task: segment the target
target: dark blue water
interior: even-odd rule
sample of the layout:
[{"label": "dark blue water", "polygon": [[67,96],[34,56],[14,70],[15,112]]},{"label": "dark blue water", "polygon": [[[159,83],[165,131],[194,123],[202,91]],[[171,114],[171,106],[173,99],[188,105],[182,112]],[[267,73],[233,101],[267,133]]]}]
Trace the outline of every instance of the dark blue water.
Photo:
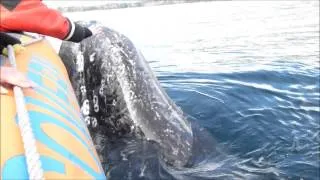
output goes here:
[{"label": "dark blue water", "polygon": [[[151,7],[89,12],[70,14],[74,19],[102,21],[108,26],[126,35],[140,48],[168,94],[183,110],[193,122],[195,127],[196,145],[193,165],[179,170],[168,168],[164,171],[170,172],[170,176],[162,176],[158,165],[148,166],[150,175],[138,176],[143,179],[272,179],[319,179],[320,161],[320,149],[319,68],[319,1],[300,2],[294,1],[267,2],[241,1],[239,2],[213,2]],[[127,169],[133,169],[140,166],[127,167]],[[132,175],[126,179],[134,179]]]},{"label": "dark blue water", "polygon": [[[308,179],[318,179],[319,175],[319,83],[320,74],[307,75],[297,74],[293,75],[289,72],[263,71],[258,71],[254,72],[225,74],[204,74],[190,73],[172,74],[159,78],[165,84],[170,84],[170,88],[166,88],[168,93],[177,103],[186,112],[191,116],[215,138],[219,146],[223,147],[227,154],[235,156],[233,161],[245,161],[240,168],[240,172],[249,174],[240,178],[248,178],[252,175],[258,174],[267,179],[279,178]],[[196,83],[189,79],[194,79],[203,80],[202,83]],[[212,174],[209,170],[206,174]],[[309,88],[314,86],[314,90]],[[211,169],[213,172],[218,170]],[[300,86],[291,86],[296,84]]]}]

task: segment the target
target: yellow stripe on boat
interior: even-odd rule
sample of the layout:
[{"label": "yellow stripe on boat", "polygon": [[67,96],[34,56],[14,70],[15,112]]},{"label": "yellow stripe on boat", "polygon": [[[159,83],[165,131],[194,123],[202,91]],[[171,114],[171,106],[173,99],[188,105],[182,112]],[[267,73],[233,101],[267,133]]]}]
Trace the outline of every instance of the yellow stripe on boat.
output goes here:
[{"label": "yellow stripe on boat", "polygon": [[[106,179],[97,154],[86,126],[80,115],[80,109],[75,95],[70,83],[67,72],[61,60],[50,45],[45,39],[27,46],[25,51],[16,55],[17,66],[18,70],[26,74],[27,77],[39,86],[34,89],[30,89],[24,90],[25,100],[37,146],[39,152],[45,179]],[[16,109],[13,92],[9,91],[6,95],[1,94],[1,107],[0,111],[1,123],[1,179],[28,179],[27,167],[21,135],[18,127]],[[32,39],[20,35],[24,42]],[[1,64],[7,65],[8,61]],[[0,61],[5,61],[3,57]]]}]

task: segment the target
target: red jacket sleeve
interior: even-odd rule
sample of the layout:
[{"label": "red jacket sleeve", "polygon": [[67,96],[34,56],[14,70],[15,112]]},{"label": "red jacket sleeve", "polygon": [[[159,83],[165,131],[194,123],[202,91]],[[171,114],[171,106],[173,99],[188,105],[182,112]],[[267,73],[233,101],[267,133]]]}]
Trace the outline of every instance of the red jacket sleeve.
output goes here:
[{"label": "red jacket sleeve", "polygon": [[21,0],[15,8],[11,10],[6,9],[5,7],[1,5],[0,13],[0,31],[25,31],[37,33],[46,35],[58,38],[63,40],[67,37],[70,32],[72,28],[72,23],[58,11],[49,8],[45,5],[39,0]]}]

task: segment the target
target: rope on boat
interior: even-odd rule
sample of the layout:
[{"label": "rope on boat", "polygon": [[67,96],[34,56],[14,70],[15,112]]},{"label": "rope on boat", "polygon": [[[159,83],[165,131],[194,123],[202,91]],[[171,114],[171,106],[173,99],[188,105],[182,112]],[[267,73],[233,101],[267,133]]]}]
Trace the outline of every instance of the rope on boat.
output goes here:
[{"label": "rope on boat", "polygon": [[[40,155],[38,151],[37,150],[36,141],[31,125],[28,112],[26,108],[26,106],[23,92],[21,88],[17,86],[14,86],[13,90],[14,94],[17,112],[18,118],[18,123],[24,147],[26,160],[28,173],[29,175],[29,179],[36,180],[43,180],[44,178],[42,166],[40,159]],[[15,57],[14,48],[10,45],[6,48],[8,48],[8,56],[10,63],[12,67],[16,68],[16,61]]]}]

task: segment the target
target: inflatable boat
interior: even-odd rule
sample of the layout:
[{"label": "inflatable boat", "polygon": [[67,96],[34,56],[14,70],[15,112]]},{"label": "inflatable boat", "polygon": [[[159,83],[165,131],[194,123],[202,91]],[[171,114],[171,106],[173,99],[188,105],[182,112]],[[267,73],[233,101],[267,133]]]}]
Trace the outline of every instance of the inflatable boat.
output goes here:
[{"label": "inflatable boat", "polygon": [[[31,128],[34,138],[34,144],[24,142],[24,135],[18,125],[19,117],[16,109],[17,105],[13,91],[10,89],[8,94],[1,94],[1,108],[0,112],[1,128],[1,179],[30,179],[27,154],[38,154],[40,166],[36,168],[41,169],[43,179],[106,179],[106,178],[88,130],[85,123],[81,117],[79,106],[73,90],[71,86],[67,72],[63,63],[48,41],[42,38],[15,34],[25,44],[25,51],[15,55],[16,62],[18,70],[26,74],[28,78],[37,84],[36,88],[23,90],[23,98],[27,115],[29,119]],[[1,66],[9,66],[8,58],[1,56]],[[37,158],[29,157],[30,162],[34,159],[35,163]],[[26,151],[27,146],[34,149]]]}]

